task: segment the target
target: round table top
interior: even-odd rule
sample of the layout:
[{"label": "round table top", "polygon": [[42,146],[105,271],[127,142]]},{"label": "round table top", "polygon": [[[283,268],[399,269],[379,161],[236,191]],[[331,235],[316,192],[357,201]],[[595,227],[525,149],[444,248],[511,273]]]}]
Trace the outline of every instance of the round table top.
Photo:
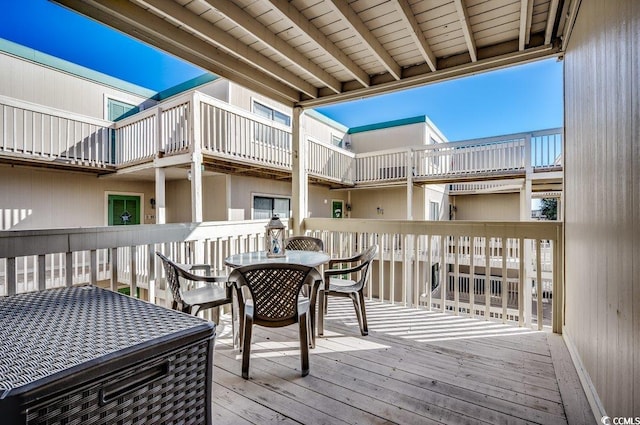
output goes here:
[{"label": "round table top", "polygon": [[233,255],[225,259],[225,265],[232,267],[238,267],[247,265],[277,263],[284,263],[305,265],[311,267],[315,267],[329,262],[330,256],[324,252],[296,250],[285,250],[285,257],[268,257],[266,251],[253,252],[249,252]]}]

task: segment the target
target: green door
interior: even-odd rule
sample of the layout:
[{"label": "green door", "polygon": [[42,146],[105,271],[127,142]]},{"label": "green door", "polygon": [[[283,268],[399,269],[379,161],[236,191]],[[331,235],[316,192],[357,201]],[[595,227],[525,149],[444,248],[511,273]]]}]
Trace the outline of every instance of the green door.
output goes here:
[{"label": "green door", "polygon": [[108,195],[108,225],[127,225],[140,224],[140,196],[114,195]]},{"label": "green door", "polygon": [[332,200],[332,218],[343,218],[344,216],[344,202],[340,200]]}]

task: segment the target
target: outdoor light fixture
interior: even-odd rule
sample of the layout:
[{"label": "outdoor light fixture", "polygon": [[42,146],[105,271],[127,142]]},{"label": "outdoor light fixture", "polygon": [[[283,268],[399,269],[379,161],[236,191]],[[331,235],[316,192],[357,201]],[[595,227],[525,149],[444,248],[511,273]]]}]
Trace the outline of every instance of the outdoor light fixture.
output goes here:
[{"label": "outdoor light fixture", "polygon": [[265,241],[267,253],[267,257],[285,257],[285,246],[284,241],[285,231],[285,227],[277,216],[273,216],[266,227],[266,239]]}]

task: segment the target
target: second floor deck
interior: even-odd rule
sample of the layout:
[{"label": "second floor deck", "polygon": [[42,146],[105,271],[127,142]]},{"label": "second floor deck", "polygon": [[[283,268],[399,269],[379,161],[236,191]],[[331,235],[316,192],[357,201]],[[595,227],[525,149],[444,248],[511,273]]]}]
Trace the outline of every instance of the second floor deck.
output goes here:
[{"label": "second floor deck", "polygon": [[[290,179],[292,174],[292,139],[291,128],[266,119],[214,98],[196,92],[185,94],[117,122],[105,121],[0,96],[0,161],[52,167],[68,168],[100,174],[134,172],[153,167],[188,167],[195,152],[202,153],[202,162],[207,169],[218,172]],[[336,187],[364,187],[387,185],[459,183],[546,175],[560,180],[563,163],[563,132],[561,128],[457,142],[422,145],[406,141],[408,147],[356,154],[305,134],[302,140],[307,151],[305,168],[310,180]]]}]

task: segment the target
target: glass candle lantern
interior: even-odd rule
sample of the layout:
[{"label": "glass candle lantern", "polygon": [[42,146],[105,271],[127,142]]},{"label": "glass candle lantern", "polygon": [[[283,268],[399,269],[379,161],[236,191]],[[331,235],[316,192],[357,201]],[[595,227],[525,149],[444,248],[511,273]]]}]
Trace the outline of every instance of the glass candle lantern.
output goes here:
[{"label": "glass candle lantern", "polygon": [[285,227],[277,216],[273,216],[266,227],[266,249],[268,257],[285,257],[285,245],[284,241],[285,237]]}]

